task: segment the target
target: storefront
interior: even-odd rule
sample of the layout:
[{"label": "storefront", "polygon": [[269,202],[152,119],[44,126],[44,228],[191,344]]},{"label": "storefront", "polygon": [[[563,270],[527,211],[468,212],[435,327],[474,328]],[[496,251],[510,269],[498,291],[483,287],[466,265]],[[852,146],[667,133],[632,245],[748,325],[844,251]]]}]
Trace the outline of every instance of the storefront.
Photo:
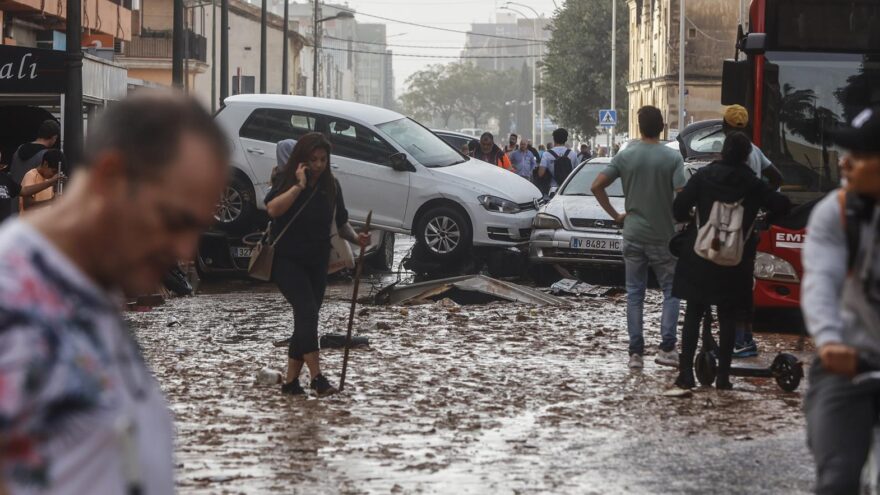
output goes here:
[{"label": "storefront", "polygon": [[[0,45],[0,154],[0,163],[9,163],[14,152],[21,144],[32,141],[41,122],[50,118],[64,122],[64,97],[66,90],[66,53],[61,51]],[[82,73],[83,81],[83,110],[84,128],[88,129],[88,122],[100,108],[125,96],[128,88],[127,69],[110,61],[84,53]],[[62,130],[62,144],[64,139]]]}]

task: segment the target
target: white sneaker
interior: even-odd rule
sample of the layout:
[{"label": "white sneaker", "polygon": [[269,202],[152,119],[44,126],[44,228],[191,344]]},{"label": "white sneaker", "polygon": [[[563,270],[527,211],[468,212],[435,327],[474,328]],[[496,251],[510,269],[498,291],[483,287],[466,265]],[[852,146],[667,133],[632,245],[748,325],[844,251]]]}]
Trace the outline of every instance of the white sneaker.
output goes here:
[{"label": "white sneaker", "polygon": [[644,361],[642,356],[637,354],[630,355],[628,366],[632,369],[640,369],[644,368]]},{"label": "white sneaker", "polygon": [[655,362],[656,364],[678,368],[679,366],[679,353],[674,349],[669,351],[658,350],[657,357],[656,355]]}]

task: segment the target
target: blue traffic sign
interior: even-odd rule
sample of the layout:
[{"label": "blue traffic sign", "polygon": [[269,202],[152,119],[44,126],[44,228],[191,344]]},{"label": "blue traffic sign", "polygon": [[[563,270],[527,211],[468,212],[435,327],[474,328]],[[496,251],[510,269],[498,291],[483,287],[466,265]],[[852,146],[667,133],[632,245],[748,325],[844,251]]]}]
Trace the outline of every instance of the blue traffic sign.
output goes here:
[{"label": "blue traffic sign", "polygon": [[617,115],[616,110],[610,109],[603,109],[599,111],[599,125],[605,127],[613,127],[617,125]]}]

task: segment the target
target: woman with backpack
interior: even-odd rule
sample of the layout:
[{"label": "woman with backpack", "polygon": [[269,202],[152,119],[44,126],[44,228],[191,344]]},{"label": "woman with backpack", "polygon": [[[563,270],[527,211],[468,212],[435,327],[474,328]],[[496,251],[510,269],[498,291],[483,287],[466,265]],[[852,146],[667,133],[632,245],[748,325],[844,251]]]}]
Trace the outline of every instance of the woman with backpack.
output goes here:
[{"label": "woman with backpack", "polygon": [[673,284],[673,295],[688,302],[682,333],[682,350],[676,387],[695,388],[693,365],[702,319],[711,306],[717,307],[720,336],[716,389],[732,389],[729,374],[734,344],[737,313],[748,307],[752,297],[754,264],[758,240],[754,232],[755,222],[759,209],[765,208],[771,216],[785,213],[791,207],[788,199],[757,178],[746,163],[753,147],[748,137],[739,131],[727,137],[722,150],[722,159],[699,169],[673,201],[673,215],[678,222],[690,222],[685,231],[670,248],[679,256]]},{"label": "woman with backpack", "polygon": [[272,188],[265,200],[269,216],[273,219],[273,235],[278,235],[271,277],[294,310],[294,332],[289,344],[287,377],[282,387],[282,394],[299,395],[306,394],[299,381],[299,375],[304,365],[308,367],[312,379],[310,387],[320,397],[337,392],[321,372],[319,359],[318,318],[326,287],[331,244],[331,228],[334,221],[341,238],[366,246],[371,238],[368,233],[357,234],[350,225],[340,186],[329,168],[331,145],[321,133],[309,133],[298,140],[286,164],[272,176]]}]

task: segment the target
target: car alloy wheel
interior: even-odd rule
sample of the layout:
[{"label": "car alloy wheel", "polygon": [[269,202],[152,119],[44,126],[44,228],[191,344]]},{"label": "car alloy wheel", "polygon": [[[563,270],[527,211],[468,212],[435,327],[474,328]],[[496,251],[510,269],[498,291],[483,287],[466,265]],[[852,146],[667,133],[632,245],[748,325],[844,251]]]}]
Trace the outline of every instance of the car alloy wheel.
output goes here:
[{"label": "car alloy wheel", "polygon": [[424,235],[426,246],[433,252],[437,254],[444,255],[450,254],[459,246],[462,236],[461,228],[454,220],[446,216],[438,216],[431,219],[427,224]]},{"label": "car alloy wheel", "polygon": [[215,215],[215,219],[219,222],[227,224],[235,221],[241,214],[244,207],[244,200],[239,192],[233,187],[227,186],[223,195],[220,200]]}]

